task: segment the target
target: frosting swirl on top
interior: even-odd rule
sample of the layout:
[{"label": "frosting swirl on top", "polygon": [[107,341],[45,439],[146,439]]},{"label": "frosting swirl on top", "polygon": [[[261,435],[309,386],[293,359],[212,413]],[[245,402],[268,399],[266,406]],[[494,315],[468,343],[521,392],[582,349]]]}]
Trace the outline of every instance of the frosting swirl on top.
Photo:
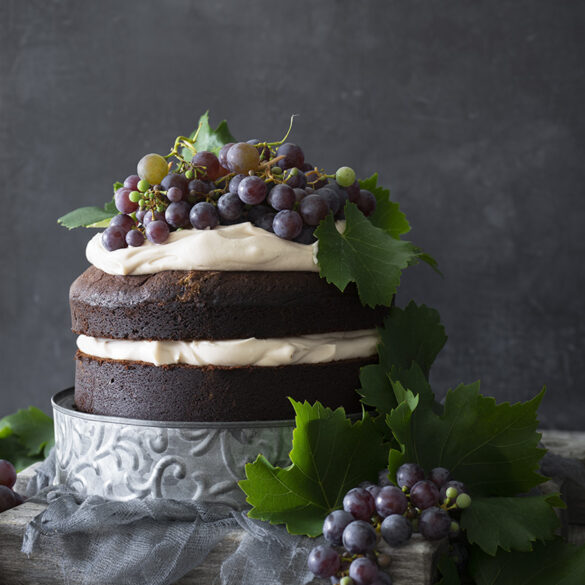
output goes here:
[{"label": "frosting swirl on top", "polygon": [[265,230],[254,226],[249,222],[226,226],[218,226],[211,230],[190,229],[173,232],[164,244],[154,244],[146,240],[142,246],[108,251],[102,245],[102,234],[98,233],[87,243],[86,256],[89,262],[102,271],[114,275],[145,275],[170,270],[217,270],[234,271],[238,270],[287,271],[309,271],[318,272],[319,268],[316,261],[316,244],[306,245],[283,239]]}]

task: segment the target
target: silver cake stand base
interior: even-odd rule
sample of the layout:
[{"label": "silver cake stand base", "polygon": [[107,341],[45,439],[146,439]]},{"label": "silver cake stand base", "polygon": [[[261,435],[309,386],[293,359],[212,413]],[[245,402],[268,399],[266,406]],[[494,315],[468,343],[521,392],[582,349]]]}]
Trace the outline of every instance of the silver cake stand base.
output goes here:
[{"label": "silver cake stand base", "polygon": [[72,388],[57,393],[52,400],[55,424],[56,482],[64,484],[84,495],[96,495],[120,501],[142,498],[163,498],[220,503],[237,510],[246,507],[244,494],[236,483],[245,477],[245,464],[254,460],[261,452],[273,465],[288,466],[294,421],[251,421],[215,423],[148,421],[87,414],[75,410]]}]

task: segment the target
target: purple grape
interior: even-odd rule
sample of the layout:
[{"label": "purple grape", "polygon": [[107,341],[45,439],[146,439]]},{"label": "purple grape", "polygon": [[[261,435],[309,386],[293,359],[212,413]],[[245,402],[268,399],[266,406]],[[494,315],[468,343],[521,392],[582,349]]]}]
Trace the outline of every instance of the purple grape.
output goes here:
[{"label": "purple grape", "polygon": [[198,172],[201,176],[213,180],[219,177],[220,165],[218,158],[214,153],[207,151],[201,151],[194,155],[191,161],[196,167],[202,167],[206,170],[203,172]]},{"label": "purple grape", "polygon": [[303,222],[301,216],[297,212],[289,210],[281,210],[274,217],[272,227],[275,234],[281,238],[291,240],[297,237],[301,232],[303,226]]},{"label": "purple grape", "polygon": [[314,234],[315,230],[315,226],[303,226],[301,232],[294,240],[295,242],[300,243],[306,245],[311,245],[318,240]]},{"label": "purple grape", "polygon": [[127,214],[134,212],[138,209],[138,202],[132,202],[129,198],[131,191],[130,189],[123,187],[116,191],[114,198],[115,205],[118,210],[122,213]]},{"label": "purple grape", "polygon": [[367,217],[373,214],[376,208],[377,202],[375,197],[370,191],[366,190],[361,190],[357,205],[360,210]]},{"label": "purple grape", "polygon": [[171,187],[167,192],[167,198],[172,202],[179,202],[183,200],[184,194],[182,190],[180,188],[176,187]]},{"label": "purple grape", "polygon": [[244,203],[254,205],[261,203],[266,198],[267,192],[267,186],[263,179],[257,176],[246,176],[239,184],[237,194]]},{"label": "purple grape", "polygon": [[223,145],[219,151],[218,155],[218,159],[219,163],[222,167],[226,169],[228,168],[227,155],[228,150],[232,147],[234,143],[225,143],[227,144]]},{"label": "purple grape", "polygon": [[383,518],[392,514],[403,514],[406,512],[408,505],[408,501],[405,495],[399,487],[389,485],[381,488],[375,499],[375,505],[377,513]]},{"label": "purple grape", "polygon": [[438,540],[447,537],[449,533],[451,525],[451,518],[447,512],[443,509],[435,507],[431,507],[422,511],[418,523],[418,529],[422,536],[428,540]]},{"label": "purple grape", "polygon": [[340,205],[338,212],[335,215],[335,219],[345,219],[345,204],[349,199],[347,191],[343,189],[340,189],[339,194],[338,192]]},{"label": "purple grape", "polygon": [[365,489],[371,494],[374,499],[374,501],[380,491],[382,486],[373,484],[368,484],[370,485],[365,486]]},{"label": "purple grape", "polygon": [[210,189],[210,185],[206,182],[199,179],[192,179],[188,184],[188,193],[193,196],[200,195],[206,195]]},{"label": "purple grape", "polygon": [[371,493],[364,488],[358,487],[349,490],[343,499],[343,509],[353,515],[355,519],[360,520],[369,521],[375,512],[375,501]]},{"label": "purple grape", "polygon": [[129,175],[124,181],[123,186],[133,191],[137,190],[137,186],[139,181],[140,181],[140,177],[137,175]]},{"label": "purple grape", "polygon": [[305,162],[300,168],[303,172],[314,170],[314,165],[310,164],[312,163]]},{"label": "purple grape", "polygon": [[136,213],[136,221],[139,223],[143,223],[145,215],[146,215],[147,211],[146,209],[139,209]]},{"label": "purple grape", "polygon": [[412,523],[405,516],[398,514],[391,514],[384,519],[381,525],[381,532],[382,536],[387,543],[392,546],[398,546],[404,543],[410,539],[412,532]]},{"label": "purple grape", "polygon": [[257,220],[267,214],[272,213],[274,217],[274,210],[266,205],[263,204],[250,207],[247,213],[247,219],[251,222],[255,224]]},{"label": "purple grape", "polygon": [[227,164],[227,168],[232,172],[246,174],[250,171],[256,171],[260,163],[260,156],[258,150],[252,145],[243,142],[239,142],[231,146],[227,152],[226,158]]},{"label": "purple grape", "polygon": [[425,479],[424,471],[417,463],[405,463],[399,467],[396,473],[396,484],[401,488],[405,487],[409,489],[418,481]]},{"label": "purple grape", "polygon": [[467,493],[466,489],[463,483],[459,481],[455,480],[449,480],[441,487],[440,492],[440,502],[444,501],[446,498],[446,492],[448,488],[452,487],[457,490],[458,495],[462,493]]},{"label": "purple grape", "polygon": [[126,235],[125,239],[128,246],[135,247],[139,247],[143,245],[145,239],[143,233],[138,230],[130,230]]},{"label": "purple grape", "polygon": [[357,179],[353,184],[345,188],[348,195],[350,201],[357,204],[359,199],[361,190]]},{"label": "purple grape", "polygon": [[447,481],[451,480],[451,474],[449,470],[443,467],[437,467],[432,469],[429,475],[429,478],[440,490]]},{"label": "purple grape", "polygon": [[300,214],[306,224],[315,226],[318,225],[321,220],[325,218],[329,211],[329,208],[326,201],[317,194],[311,194],[306,197],[300,202],[299,209]]},{"label": "purple grape", "polygon": [[304,155],[302,149],[294,143],[284,143],[277,148],[276,156],[284,155],[284,159],[277,162],[278,166],[284,170],[293,168],[294,167],[301,168],[304,163]]},{"label": "purple grape", "polygon": [[355,520],[353,516],[350,513],[343,510],[335,510],[326,517],[323,524],[323,537],[331,544],[340,546],[342,543],[342,534],[347,525]]},{"label": "purple grape", "polygon": [[326,202],[329,208],[335,216],[338,211],[340,207],[340,200],[338,195],[336,191],[330,187],[322,187],[316,191],[316,194],[322,197]]},{"label": "purple grape", "polygon": [[378,485],[382,486],[393,485],[390,480],[388,476],[388,470],[386,469],[382,469],[378,474]]},{"label": "purple grape", "polygon": [[247,175],[241,174],[235,174],[237,175],[233,176],[229,183],[228,187],[228,191],[237,194],[239,185],[243,179],[247,177]]},{"label": "purple grape", "polygon": [[0,458],[0,484],[9,488],[13,487],[15,483],[17,478],[17,474],[15,469],[11,462]]},{"label": "purple grape", "polygon": [[8,487],[4,485],[0,485],[0,513],[13,508],[18,505],[18,501],[13,491]]},{"label": "purple grape", "polygon": [[127,247],[126,240],[125,241],[126,232],[124,229],[118,226],[106,228],[102,234],[102,243],[105,249],[109,251],[113,251],[119,249]]},{"label": "purple grape", "polygon": [[323,545],[319,545],[311,550],[307,563],[308,568],[316,577],[325,578],[333,576],[339,569],[341,565],[341,560],[339,554],[331,547]]},{"label": "purple grape", "polygon": [[256,146],[260,157],[260,161],[267,161],[271,159],[270,148],[266,145],[259,145],[260,140],[256,139],[252,139],[247,141],[247,143]]},{"label": "purple grape", "polygon": [[376,563],[370,559],[365,557],[360,557],[353,560],[349,568],[349,575],[356,585],[370,585],[378,577],[379,569]]},{"label": "purple grape", "polygon": [[304,173],[295,167],[296,168],[291,169],[285,173],[285,183],[292,188],[299,188],[303,189],[307,184],[307,179]]},{"label": "purple grape", "polygon": [[273,233],[274,232],[273,225],[274,219],[276,215],[274,212],[269,212],[255,220],[254,225],[260,228]]},{"label": "purple grape", "polygon": [[345,527],[342,536],[342,542],[345,549],[351,554],[362,554],[371,551],[375,546],[377,538],[375,530],[372,525],[365,521],[361,520],[356,520]]},{"label": "purple grape", "polygon": [[185,201],[171,202],[165,212],[165,221],[171,226],[177,228],[186,228],[190,226],[190,215],[191,205]]},{"label": "purple grape", "polygon": [[435,506],[439,503],[440,493],[439,495],[439,490],[433,482],[429,480],[419,480],[410,490],[410,499],[412,504],[421,510]]},{"label": "purple grape", "polygon": [[190,212],[190,221],[194,228],[199,229],[213,228],[219,224],[219,216],[216,207],[212,204],[208,202],[200,202],[193,206]]},{"label": "purple grape", "polygon": [[295,197],[296,202],[299,202],[306,197],[308,193],[305,189],[295,188],[293,190]]},{"label": "purple grape", "polygon": [[230,221],[234,221],[239,219],[243,216],[244,207],[243,203],[236,193],[230,192],[225,194],[224,194],[218,199],[217,208],[219,215],[223,220]]},{"label": "purple grape", "polygon": [[285,184],[277,184],[270,191],[267,198],[267,202],[277,211],[286,210],[292,210],[296,201],[295,193],[291,187]]},{"label": "purple grape", "polygon": [[180,189],[184,197],[188,191],[188,182],[187,178],[183,175],[178,173],[170,173],[165,176],[162,180],[160,184],[161,189],[168,192],[169,189],[173,187]]},{"label": "purple grape", "polygon": [[157,220],[165,221],[165,217],[163,212],[155,211],[154,214],[154,218],[153,216],[153,212],[151,211],[147,211],[144,215],[142,222],[145,227],[149,225],[152,221]]},{"label": "purple grape", "polygon": [[123,229],[126,233],[132,229],[137,224],[131,216],[124,214],[120,214],[113,217],[110,222],[109,227],[119,227]]},{"label": "purple grape", "polygon": [[160,220],[156,220],[150,222],[146,227],[145,231],[146,237],[148,240],[156,244],[161,244],[165,242],[168,238],[170,233],[169,226],[166,221]]}]

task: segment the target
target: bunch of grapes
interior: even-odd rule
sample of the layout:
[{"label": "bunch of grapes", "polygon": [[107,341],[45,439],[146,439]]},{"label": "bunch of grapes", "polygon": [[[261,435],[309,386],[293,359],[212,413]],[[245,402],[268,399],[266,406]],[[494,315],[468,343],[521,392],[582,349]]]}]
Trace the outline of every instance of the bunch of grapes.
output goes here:
[{"label": "bunch of grapes", "polygon": [[315,547],[309,555],[308,566],[315,576],[330,579],[331,584],[348,585],[387,585],[393,582],[385,570],[391,563],[389,555],[378,552],[376,544],[381,539],[391,546],[396,547],[406,543],[416,530],[427,540],[439,540],[458,533],[459,526],[455,519],[459,510],[469,507],[471,499],[462,483],[452,479],[449,471],[442,467],[433,468],[427,478],[423,469],[416,463],[406,463],[397,469],[396,485],[391,484],[384,476],[378,485],[367,483],[348,491],[343,500],[343,510],[335,510],[326,517],[323,526],[323,535],[328,544]]},{"label": "bunch of grapes", "polygon": [[13,465],[8,461],[0,459],[0,513],[9,509],[16,507],[24,502],[24,498],[19,494],[13,491],[13,487],[16,481],[16,471]]},{"label": "bunch of grapes", "polygon": [[330,213],[337,219],[342,219],[345,201],[352,201],[368,217],[376,209],[376,197],[369,191],[361,189],[351,168],[342,167],[332,176],[306,162],[302,149],[294,143],[270,143],[254,140],[223,145],[217,156],[209,151],[197,151],[189,161],[178,148],[185,145],[194,153],[193,142],[184,137],[178,137],[170,154],[165,157],[153,153],[145,155],[137,164],[137,174],[128,176],[115,194],[114,201],[120,214],[114,217],[102,236],[103,246],[110,251],[131,246],[141,246],[146,239],[157,244],[165,243],[172,231],[187,229],[211,229],[218,225],[229,225],[248,221],[283,238],[303,244],[311,244],[316,240],[314,233],[317,225]]}]

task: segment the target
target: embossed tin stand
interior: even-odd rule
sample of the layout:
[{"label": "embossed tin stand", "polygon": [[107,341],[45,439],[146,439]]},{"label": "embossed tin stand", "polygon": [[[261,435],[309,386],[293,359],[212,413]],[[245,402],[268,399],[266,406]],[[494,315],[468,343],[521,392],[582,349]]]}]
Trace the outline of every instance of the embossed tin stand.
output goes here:
[{"label": "embossed tin stand", "polygon": [[97,495],[116,500],[127,500],[150,497],[210,501],[227,505],[234,509],[245,508],[245,496],[236,483],[245,477],[244,466],[262,453],[272,464],[282,466],[288,464],[294,421],[251,421],[214,423],[150,421],[93,415],[80,412],[74,408],[73,388],[57,393],[52,400],[55,424],[56,480],[86,495]]}]

